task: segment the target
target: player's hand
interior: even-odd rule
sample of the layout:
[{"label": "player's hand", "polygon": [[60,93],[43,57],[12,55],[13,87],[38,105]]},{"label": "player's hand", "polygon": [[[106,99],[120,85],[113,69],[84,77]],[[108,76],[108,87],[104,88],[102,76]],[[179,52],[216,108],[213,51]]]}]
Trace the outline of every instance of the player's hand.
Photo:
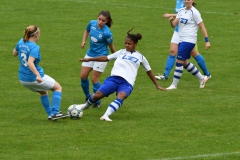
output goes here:
[{"label": "player's hand", "polygon": [[79,62],[89,62],[89,59],[87,58],[83,58],[79,59]]},{"label": "player's hand", "polygon": [[167,13],[163,15],[164,20],[165,18],[169,18],[169,13],[168,15]]},{"label": "player's hand", "polygon": [[40,83],[42,82],[42,78],[39,76],[37,76],[36,79],[37,82]]},{"label": "player's hand", "polygon": [[205,48],[206,50],[210,49],[210,42],[205,42]]},{"label": "player's hand", "polygon": [[82,49],[84,48],[85,44],[85,42],[82,42],[80,46]]},{"label": "player's hand", "polygon": [[169,91],[167,89],[160,86],[158,86],[157,89],[165,91]]},{"label": "player's hand", "polygon": [[169,19],[169,21],[173,21],[175,18],[172,16],[170,16]]}]

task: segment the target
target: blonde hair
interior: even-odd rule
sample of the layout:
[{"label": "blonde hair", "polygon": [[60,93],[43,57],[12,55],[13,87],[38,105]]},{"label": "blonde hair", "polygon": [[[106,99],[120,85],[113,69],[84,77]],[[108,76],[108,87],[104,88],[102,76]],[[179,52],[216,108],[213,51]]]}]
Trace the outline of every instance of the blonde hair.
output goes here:
[{"label": "blonde hair", "polygon": [[40,28],[35,25],[31,25],[27,27],[26,26],[24,33],[23,40],[24,42],[28,41],[30,37],[34,36],[39,30],[39,29]]}]

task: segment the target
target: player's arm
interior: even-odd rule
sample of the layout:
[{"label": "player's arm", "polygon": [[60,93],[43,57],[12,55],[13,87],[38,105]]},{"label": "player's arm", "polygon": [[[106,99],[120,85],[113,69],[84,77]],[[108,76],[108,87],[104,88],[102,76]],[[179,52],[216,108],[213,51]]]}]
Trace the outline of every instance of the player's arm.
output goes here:
[{"label": "player's arm", "polygon": [[174,17],[174,18],[178,15],[176,14],[169,14],[167,13],[163,15],[164,20],[165,18]]},{"label": "player's arm", "polygon": [[17,56],[18,55],[18,51],[16,51],[15,47],[13,50],[13,56]]},{"label": "player's arm", "polygon": [[87,38],[89,34],[90,33],[86,30],[85,29],[83,36],[82,42],[80,46],[82,47],[80,48],[84,48],[86,41]]},{"label": "player's arm", "polygon": [[149,70],[148,72],[147,70],[147,74],[152,81],[155,85],[157,89],[167,91],[166,89],[160,86],[159,85],[152,71],[153,70]]},{"label": "player's arm", "polygon": [[31,56],[29,56],[27,64],[30,69],[36,76],[36,81],[39,83],[43,82],[42,81],[42,79],[34,64],[35,58]]},{"label": "player's arm", "polygon": [[109,47],[111,51],[111,53],[115,53],[116,51],[113,43],[112,41],[109,45]]},{"label": "player's arm", "polygon": [[179,19],[172,16],[169,17],[170,24],[173,28],[177,26],[179,22]]},{"label": "player's arm", "polygon": [[210,47],[210,43],[208,37],[207,31],[203,22],[204,21],[201,22],[198,24],[200,28],[205,39],[205,48],[207,51]]},{"label": "player's arm", "polygon": [[109,61],[107,56],[98,56],[100,57],[90,58],[83,58],[79,59],[79,62],[84,62],[95,61],[104,62]]}]

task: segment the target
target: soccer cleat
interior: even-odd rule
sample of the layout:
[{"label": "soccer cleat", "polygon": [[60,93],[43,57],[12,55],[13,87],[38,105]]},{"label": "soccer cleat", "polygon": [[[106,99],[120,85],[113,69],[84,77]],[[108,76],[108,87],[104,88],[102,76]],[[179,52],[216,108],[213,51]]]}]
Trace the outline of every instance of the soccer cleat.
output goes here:
[{"label": "soccer cleat", "polygon": [[86,103],[81,107],[82,110],[86,110],[90,108],[91,105],[90,105]]},{"label": "soccer cleat", "polygon": [[203,79],[200,80],[200,88],[204,88],[207,81],[208,81],[208,77],[206,76],[204,76]]},{"label": "soccer cleat", "polygon": [[103,115],[100,119],[101,120],[110,121],[108,122],[112,121],[107,115]]},{"label": "soccer cleat", "polygon": [[166,75],[164,75],[157,74],[159,75],[154,77],[158,80],[166,80],[169,79],[164,76]]},{"label": "soccer cleat", "polygon": [[51,116],[48,117],[48,120],[54,120],[52,121],[59,119],[69,117],[69,115],[67,114],[62,114],[59,113],[55,114]]},{"label": "soccer cleat", "polygon": [[211,74],[207,75],[206,75],[208,79],[208,81],[211,77]]},{"label": "soccer cleat", "polygon": [[101,107],[101,103],[97,104],[96,102],[93,106],[93,108],[100,108]]},{"label": "soccer cleat", "polygon": [[167,88],[165,89],[170,90],[176,89],[178,88],[174,85],[172,84]]}]

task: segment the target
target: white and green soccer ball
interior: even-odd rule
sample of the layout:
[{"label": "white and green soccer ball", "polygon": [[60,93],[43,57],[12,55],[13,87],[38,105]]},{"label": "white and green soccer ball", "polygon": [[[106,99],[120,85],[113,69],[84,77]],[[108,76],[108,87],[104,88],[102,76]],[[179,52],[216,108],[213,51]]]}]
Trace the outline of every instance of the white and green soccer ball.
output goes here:
[{"label": "white and green soccer ball", "polygon": [[71,119],[78,119],[82,117],[83,116],[83,112],[82,108],[84,105],[85,104],[76,105],[78,104],[74,104],[70,106],[69,107],[67,113],[69,114]]}]

